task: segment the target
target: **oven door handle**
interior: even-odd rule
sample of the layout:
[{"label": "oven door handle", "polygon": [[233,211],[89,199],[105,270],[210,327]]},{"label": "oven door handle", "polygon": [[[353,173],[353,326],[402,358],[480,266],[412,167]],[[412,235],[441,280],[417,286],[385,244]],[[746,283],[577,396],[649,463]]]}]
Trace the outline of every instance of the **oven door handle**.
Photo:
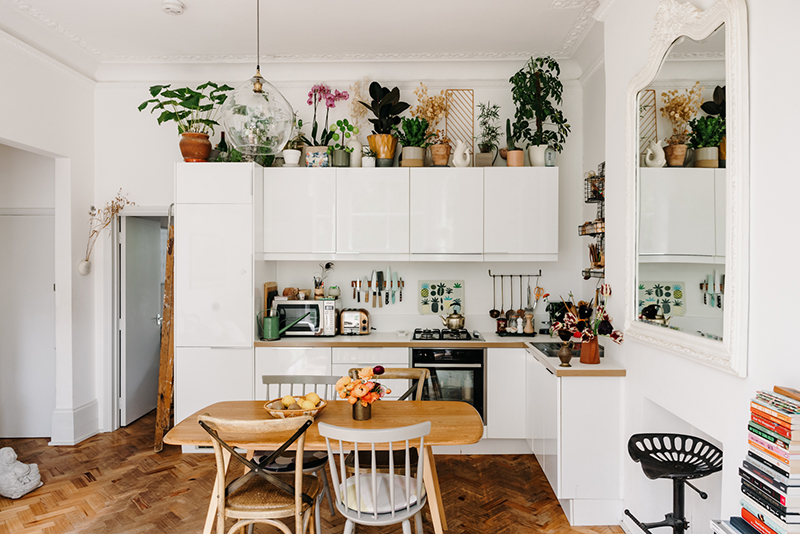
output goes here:
[{"label": "oven door handle", "polygon": [[479,368],[483,366],[482,364],[467,364],[469,363],[459,364],[456,363],[452,364],[431,364],[422,363],[414,365],[416,366],[426,368]]}]

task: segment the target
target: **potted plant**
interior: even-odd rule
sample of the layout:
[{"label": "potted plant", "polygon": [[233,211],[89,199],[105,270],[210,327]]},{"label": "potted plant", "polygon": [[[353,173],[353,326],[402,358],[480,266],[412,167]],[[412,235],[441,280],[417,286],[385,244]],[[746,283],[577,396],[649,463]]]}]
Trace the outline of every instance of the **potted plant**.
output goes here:
[{"label": "potted plant", "polygon": [[686,163],[687,143],[689,134],[688,129],[689,122],[697,113],[700,108],[700,99],[703,88],[697,81],[692,88],[680,92],[676,89],[662,93],[661,97],[664,105],[661,109],[661,114],[670,121],[672,128],[672,136],[666,140],[667,145],[664,149],[667,160],[667,165],[671,167],[682,167]]},{"label": "potted plant", "polygon": [[[701,105],[701,109],[710,116],[719,116],[724,122],[726,118],[726,90],[725,86],[718,86],[714,88],[713,96],[713,100],[705,102]],[[724,168],[726,160],[726,137],[724,134],[719,145],[719,166]]]},{"label": "potted plant", "polygon": [[332,166],[337,167],[350,167],[350,156],[353,151],[352,147],[347,146],[347,140],[359,133],[359,129],[352,125],[346,118],[338,121],[331,126],[332,140],[336,142],[332,147]]},{"label": "potted plant", "polygon": [[726,127],[724,119],[718,116],[707,116],[690,120],[689,125],[692,130],[689,137],[689,146],[695,150],[694,154],[695,158],[695,167],[700,167],[717,168],[719,165],[719,152],[718,148],[724,136]]},{"label": "potted plant", "polygon": [[427,133],[431,135],[431,163],[435,166],[447,166],[452,148],[449,140],[441,130],[437,129],[439,122],[448,115],[447,97],[443,89],[438,94],[428,95],[428,87],[421,81],[414,91],[417,100],[417,105],[409,109],[412,116],[427,120],[428,126]]},{"label": "potted plant", "polygon": [[[312,132],[309,145],[304,148],[306,167],[328,167],[328,145],[334,133],[328,130],[328,122],[330,109],[335,108],[337,102],[346,100],[350,97],[347,91],[332,90],[324,84],[313,85],[308,94],[307,104],[314,107]],[[318,106],[324,102],[326,113],[323,129],[319,133],[319,124],[317,120],[317,114]]]},{"label": "potted plant", "polygon": [[378,154],[378,166],[385,167],[392,167],[397,141],[396,137],[392,135],[393,127],[400,123],[400,114],[409,108],[409,104],[400,100],[399,88],[395,87],[390,90],[375,81],[370,84],[369,93],[372,99],[370,104],[360,102],[376,117],[368,120],[374,125],[373,135],[368,136],[369,147]]},{"label": "potted plant", "polygon": [[310,143],[310,142],[301,131],[303,124],[302,119],[296,119],[292,137],[288,141],[282,153],[284,160],[284,166],[295,167],[299,165],[299,161],[302,154],[302,148]]},{"label": "potted plant", "polygon": [[[524,67],[510,78],[513,100],[516,106],[515,121],[515,128],[529,144],[529,157],[533,166],[545,166],[545,151],[549,145],[559,153],[570,131],[570,126],[563,114],[556,106],[562,103],[563,86],[559,80],[560,68],[554,58],[548,57],[531,58]],[[555,129],[544,129],[546,125]]]},{"label": "potted plant", "polygon": [[506,128],[507,152],[506,151],[507,166],[512,167],[520,167],[524,166],[524,150],[517,148],[516,143],[521,137],[521,132],[516,129],[516,123],[512,129],[511,119],[507,119]]},{"label": "potted plant", "polygon": [[496,160],[497,154],[492,155],[492,151],[498,148],[498,144],[500,133],[500,128],[497,124],[499,117],[499,105],[493,105],[489,102],[486,104],[482,103],[478,103],[479,112],[478,121],[478,125],[480,129],[480,134],[477,139],[480,152],[475,155],[475,163],[477,167],[483,167],[492,166]]},{"label": "potted plant", "polygon": [[214,133],[214,126],[220,125],[217,120],[221,106],[227,98],[226,92],[234,89],[230,86],[217,84],[210,81],[191,89],[187,87],[172,89],[170,84],[150,86],[149,92],[152,98],[142,103],[137,107],[140,112],[152,104],[151,113],[160,110],[161,112],[157,120],[159,125],[168,121],[174,121],[178,126],[178,131],[181,136],[179,145],[184,161],[191,162],[207,161],[212,148],[208,133]]},{"label": "potted plant", "polygon": [[427,133],[428,127],[428,122],[423,118],[415,117],[413,118],[403,118],[399,127],[394,128],[395,135],[402,146],[402,161],[401,166],[406,167],[422,167],[426,148],[430,145],[430,139],[435,135],[431,133]]},{"label": "potted plant", "polygon": [[361,166],[365,168],[375,168],[376,164],[377,153],[368,147],[363,147],[362,152],[362,157]]}]

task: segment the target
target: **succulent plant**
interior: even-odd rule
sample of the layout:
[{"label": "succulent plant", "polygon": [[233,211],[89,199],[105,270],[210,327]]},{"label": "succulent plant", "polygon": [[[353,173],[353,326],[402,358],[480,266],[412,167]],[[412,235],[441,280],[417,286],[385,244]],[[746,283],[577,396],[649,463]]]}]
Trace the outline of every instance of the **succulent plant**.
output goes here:
[{"label": "succulent plant", "polygon": [[379,134],[391,134],[393,127],[400,123],[400,119],[399,115],[405,111],[410,107],[408,103],[400,101],[400,95],[398,87],[391,89],[382,86],[377,82],[371,82],[369,89],[369,93],[372,100],[370,105],[362,101],[361,104],[371,111],[375,117],[368,120],[374,125],[374,133]]}]

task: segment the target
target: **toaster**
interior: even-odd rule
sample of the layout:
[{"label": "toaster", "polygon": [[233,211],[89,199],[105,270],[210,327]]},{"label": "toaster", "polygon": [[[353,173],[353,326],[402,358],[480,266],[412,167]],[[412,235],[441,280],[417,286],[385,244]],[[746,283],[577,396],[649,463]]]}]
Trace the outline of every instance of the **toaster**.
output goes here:
[{"label": "toaster", "polygon": [[365,335],[370,333],[370,317],[369,312],[365,309],[359,309],[349,308],[341,311],[340,316],[340,334],[345,335]]}]

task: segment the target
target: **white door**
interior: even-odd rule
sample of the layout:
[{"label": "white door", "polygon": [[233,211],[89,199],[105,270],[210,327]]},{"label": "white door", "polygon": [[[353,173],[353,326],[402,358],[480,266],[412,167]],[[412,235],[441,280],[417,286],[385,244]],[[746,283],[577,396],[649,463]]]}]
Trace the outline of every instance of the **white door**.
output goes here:
[{"label": "white door", "polygon": [[0,314],[0,390],[2,397],[0,404],[0,438],[50,437],[52,415],[55,405],[55,310],[54,287],[54,216],[9,216],[0,216]]},{"label": "white door", "polygon": [[122,217],[121,241],[122,245],[121,272],[122,302],[121,335],[120,425],[126,426],[155,408],[157,400],[161,329],[159,317],[162,313],[161,278],[161,226],[158,221],[135,217]]}]

